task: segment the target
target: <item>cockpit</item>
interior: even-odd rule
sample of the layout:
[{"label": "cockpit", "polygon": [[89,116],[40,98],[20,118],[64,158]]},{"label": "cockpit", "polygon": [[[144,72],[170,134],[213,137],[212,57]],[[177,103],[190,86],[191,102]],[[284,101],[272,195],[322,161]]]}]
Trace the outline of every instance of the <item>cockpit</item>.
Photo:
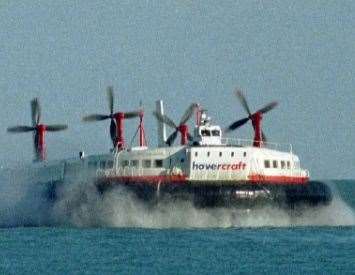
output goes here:
[{"label": "cockpit", "polygon": [[206,129],[201,129],[200,134],[202,135],[200,136],[207,137],[213,136],[215,137],[219,137],[221,135],[220,130],[215,130],[217,129],[212,130]]},{"label": "cockpit", "polygon": [[201,113],[200,123],[196,127],[194,131],[194,133],[193,144],[198,145],[221,145],[222,132],[220,126],[216,125],[211,125],[211,118],[207,116],[207,114],[205,110]]}]

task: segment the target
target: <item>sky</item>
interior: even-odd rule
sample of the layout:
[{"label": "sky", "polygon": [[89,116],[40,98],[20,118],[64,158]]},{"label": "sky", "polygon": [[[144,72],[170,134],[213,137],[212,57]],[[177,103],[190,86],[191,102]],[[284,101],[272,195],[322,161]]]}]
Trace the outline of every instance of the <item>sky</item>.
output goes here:
[{"label": "sky", "polygon": [[[42,107],[42,123],[66,123],[70,126],[66,132],[47,134],[48,160],[76,157],[81,149],[88,154],[108,152],[111,144],[108,135],[109,121],[87,124],[80,122],[83,116],[94,112],[107,113],[106,86],[115,86],[115,110],[128,111],[137,109],[141,99],[145,110],[145,124],[149,146],[156,146],[156,121],[151,115],[157,99],[164,99],[167,114],[177,121],[191,102],[198,102],[206,108],[215,123],[223,127],[246,115],[233,92],[237,87],[243,90],[253,111],[276,99],[280,105],[264,117],[263,128],[270,142],[292,143],[294,152],[300,157],[302,166],[310,170],[311,177],[317,179],[334,179],[355,178],[355,92],[355,29],[355,2],[351,1],[191,1],[187,0],[165,1],[66,1],[39,0],[25,1],[0,0],[0,153],[0,165],[5,167],[32,162],[33,155],[31,134],[10,135],[5,131],[8,126],[30,123],[30,99],[39,97]],[[252,127],[246,124],[242,129],[232,133],[229,137],[252,138]],[[126,121],[126,138],[128,142],[136,129],[138,120]]]}]

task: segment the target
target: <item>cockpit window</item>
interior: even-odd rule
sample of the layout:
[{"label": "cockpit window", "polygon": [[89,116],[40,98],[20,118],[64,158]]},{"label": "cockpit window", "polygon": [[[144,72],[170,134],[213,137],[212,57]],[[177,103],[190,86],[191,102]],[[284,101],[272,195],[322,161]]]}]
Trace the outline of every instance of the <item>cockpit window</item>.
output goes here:
[{"label": "cockpit window", "polygon": [[211,136],[211,134],[210,130],[201,130],[201,135],[204,136]]},{"label": "cockpit window", "polygon": [[212,135],[215,136],[220,136],[220,131],[218,130],[212,130]]}]

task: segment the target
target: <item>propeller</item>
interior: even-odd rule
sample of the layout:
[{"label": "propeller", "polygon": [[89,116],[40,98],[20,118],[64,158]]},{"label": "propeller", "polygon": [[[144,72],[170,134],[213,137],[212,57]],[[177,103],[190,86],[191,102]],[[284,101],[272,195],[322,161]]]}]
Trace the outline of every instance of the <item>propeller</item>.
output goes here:
[{"label": "propeller", "polygon": [[7,128],[8,133],[15,133],[34,132],[33,138],[34,150],[36,155],[36,159],[40,159],[43,160],[45,155],[44,152],[45,145],[44,142],[44,136],[46,131],[53,132],[61,131],[67,129],[69,126],[61,124],[49,125],[41,124],[41,107],[38,98],[34,98],[31,102],[31,112],[32,126],[16,126]]},{"label": "propeller", "polygon": [[187,135],[187,137],[190,141],[194,138],[186,131],[186,124],[193,114],[194,110],[198,107],[198,104],[194,103],[192,103],[186,110],[181,118],[179,123],[178,125],[171,119],[166,115],[163,115],[155,111],[153,114],[159,121],[165,124],[171,128],[175,130],[174,131],[167,139],[166,144],[169,146],[171,146],[175,140],[179,131],[183,136],[185,130]]},{"label": "propeller", "polygon": [[[85,116],[82,120],[85,122],[90,122],[101,121],[105,120],[110,119],[110,136],[114,147],[116,146],[117,134],[117,124],[115,120],[116,116],[120,113],[114,113],[114,95],[113,88],[114,87],[110,86],[108,87],[107,88],[107,97],[109,109],[109,114],[93,114]],[[120,114],[123,114],[125,119],[131,119],[139,116],[140,111],[134,111],[130,112],[125,112]]]},{"label": "propeller", "polygon": [[[244,95],[240,90],[236,90],[235,93],[241,104],[244,109],[248,115],[247,117],[241,119],[234,122],[227,127],[226,132],[229,132],[234,130],[242,126],[248,122],[249,120],[253,121],[257,114],[265,114],[275,108],[278,104],[278,102],[274,101],[266,105],[255,112],[251,113],[248,103]],[[262,134],[262,140],[265,142],[267,140],[265,135],[263,131],[262,130],[261,136]],[[256,123],[252,123],[254,129],[255,131],[255,124]]]}]

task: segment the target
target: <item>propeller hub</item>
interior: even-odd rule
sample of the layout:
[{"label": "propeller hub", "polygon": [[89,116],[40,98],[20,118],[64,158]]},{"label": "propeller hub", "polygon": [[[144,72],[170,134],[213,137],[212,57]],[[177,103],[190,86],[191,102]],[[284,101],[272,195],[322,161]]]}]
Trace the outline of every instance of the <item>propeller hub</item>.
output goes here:
[{"label": "propeller hub", "polygon": [[188,132],[188,126],[185,124],[181,124],[183,125],[179,125],[177,129],[180,133],[184,133]]},{"label": "propeller hub", "polygon": [[261,128],[261,121],[263,117],[263,115],[274,109],[278,104],[276,101],[271,102],[255,112],[256,113],[251,113],[251,111],[248,104],[246,99],[242,92],[240,90],[236,90],[235,93],[245,111],[247,112],[248,116],[235,122],[231,124],[227,127],[227,131],[232,131],[240,127],[245,124],[250,120],[254,129],[255,134],[254,139],[254,146],[260,147],[262,143],[266,141],[266,137]]},{"label": "propeller hub", "polygon": [[250,118],[252,121],[257,120],[261,120],[263,116],[264,115],[260,112],[257,112],[253,114],[250,116]]},{"label": "propeller hub", "polygon": [[125,117],[125,113],[123,112],[118,112],[113,115],[115,119],[120,120],[124,119]]},{"label": "propeller hub", "polygon": [[46,131],[47,129],[47,125],[42,124],[38,124],[36,127],[37,130],[41,132],[42,131]]}]

